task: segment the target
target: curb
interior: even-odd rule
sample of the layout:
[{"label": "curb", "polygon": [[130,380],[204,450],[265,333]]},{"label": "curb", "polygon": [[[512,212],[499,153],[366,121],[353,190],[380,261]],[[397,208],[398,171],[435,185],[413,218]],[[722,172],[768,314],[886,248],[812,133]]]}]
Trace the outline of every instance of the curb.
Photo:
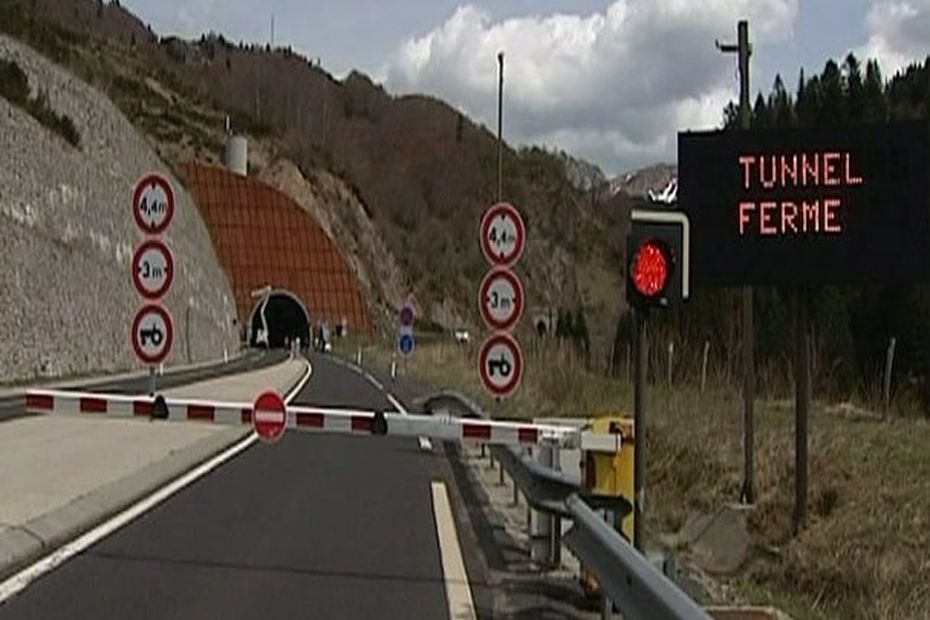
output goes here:
[{"label": "curb", "polygon": [[[41,381],[15,386],[0,386],[0,399],[16,398],[31,389],[61,389],[72,388],[76,385],[93,385],[99,383],[111,381],[128,381],[141,379],[148,376],[148,370],[141,371],[131,370],[118,370],[111,374],[105,374],[82,377],[60,378],[50,378],[46,381]],[[191,372],[233,363],[253,354],[253,350],[243,349],[228,357],[228,361],[218,358],[188,364],[165,367],[163,374],[158,376],[170,377],[178,374]]]},{"label": "curb", "polygon": [[252,429],[232,428],[202,439],[193,444],[118,480],[114,481],[45,514],[34,518],[23,525],[15,526],[0,532],[0,579],[5,579],[22,568],[102,522],[199,464],[214,456],[250,433]]},{"label": "curb", "polygon": [[[67,543],[202,463],[218,454],[251,433],[251,428],[235,427],[218,432],[170,454],[161,460],[150,464],[122,478],[104,485],[59,507],[32,519],[22,525],[0,529],[0,580],[4,580],[59,547]],[[306,366],[278,387],[285,394],[298,385],[304,378]]]}]

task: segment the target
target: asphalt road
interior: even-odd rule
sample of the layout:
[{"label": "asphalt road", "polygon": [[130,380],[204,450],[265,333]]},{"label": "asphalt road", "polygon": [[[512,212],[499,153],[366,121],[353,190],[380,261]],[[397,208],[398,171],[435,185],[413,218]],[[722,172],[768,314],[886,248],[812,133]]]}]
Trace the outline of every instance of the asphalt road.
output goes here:
[{"label": "asphalt road", "polygon": [[[308,618],[447,618],[448,614],[430,487],[432,480],[451,478],[445,457],[421,450],[415,440],[290,433],[276,446],[255,445],[133,522],[46,575],[0,607],[0,620],[27,618]],[[295,401],[302,404],[373,408],[389,406],[383,394],[358,374],[331,361],[316,358],[313,377]]]},{"label": "asphalt road", "polygon": [[[225,375],[263,368],[283,361],[289,355],[284,351],[275,351],[266,352],[249,352],[228,362],[187,370],[170,371],[164,375],[157,378],[158,389],[167,389],[214,378]],[[59,389],[78,389],[90,392],[103,392],[123,394],[136,394],[148,392],[150,378],[143,376],[129,379],[106,379],[91,381],[76,380]],[[24,400],[22,395],[0,399],[0,421],[23,415]]]}]

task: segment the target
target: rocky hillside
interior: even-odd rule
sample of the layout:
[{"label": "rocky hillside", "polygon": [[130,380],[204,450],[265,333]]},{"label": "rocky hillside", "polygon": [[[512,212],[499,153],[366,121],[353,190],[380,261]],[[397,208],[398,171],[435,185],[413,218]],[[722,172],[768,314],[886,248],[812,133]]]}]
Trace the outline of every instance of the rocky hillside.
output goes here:
[{"label": "rocky hillside", "polygon": [[[130,282],[128,265],[134,247],[141,239],[130,216],[130,190],[144,172],[166,168],[139,133],[109,99],[26,46],[0,34],[0,58],[9,73],[26,75],[30,101],[45,101],[46,114],[66,120],[77,136],[46,128],[36,119],[43,115],[10,102],[17,97],[0,95],[0,150],[4,160],[0,172],[0,266],[0,382],[5,382],[127,368],[136,364],[128,340],[129,324],[140,302]],[[175,319],[175,345],[169,364],[216,358],[237,346],[231,290],[215,256],[204,225],[190,199],[176,181],[178,204],[175,221],[166,237],[176,256],[176,279],[166,302]]]},{"label": "rocky hillside", "polygon": [[[292,194],[331,229],[350,262],[356,266],[366,295],[388,318],[408,295],[415,299],[426,322],[448,327],[458,323],[477,324],[474,292],[486,269],[475,233],[481,213],[496,198],[495,136],[444,102],[421,96],[395,97],[357,72],[337,81],[320,67],[286,49],[269,49],[233,43],[213,34],[192,42],[159,37],[122,7],[87,0],[0,0],[0,7],[20,6],[21,35],[105,89],[167,159],[216,159],[222,147],[223,113],[232,115],[234,128],[248,134],[264,156],[251,162],[258,175]],[[520,206],[528,223],[529,243],[521,265],[531,305],[586,309],[593,338],[610,335],[621,304],[620,275],[612,245],[626,234],[604,215],[591,194],[575,187],[558,155],[540,149],[505,149],[504,198]]]}]

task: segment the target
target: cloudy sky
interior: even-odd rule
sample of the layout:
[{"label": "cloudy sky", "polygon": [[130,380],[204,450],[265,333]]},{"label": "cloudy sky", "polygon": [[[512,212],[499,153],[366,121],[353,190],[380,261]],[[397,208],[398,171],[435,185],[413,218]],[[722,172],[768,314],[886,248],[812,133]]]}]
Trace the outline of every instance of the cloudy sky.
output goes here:
[{"label": "cloudy sky", "polygon": [[237,0],[122,0],[124,5],[160,33],[194,37],[205,31],[219,31],[236,41],[268,41],[274,15],[276,44],[292,46],[340,77],[356,67],[395,93],[424,92],[440,96],[490,127],[496,127],[497,51],[505,51],[505,138],[514,143],[556,146],[597,163],[610,175],[656,162],[675,160],[676,131],[718,126],[726,102],[737,97],[736,58],[715,51],[714,40],[732,41],[739,18],[749,18],[754,50],[751,88],[768,92],[777,72],[794,89],[800,67],[819,72],[828,57],[843,58],[849,51],[879,59],[886,75],[930,53],[930,0],[471,0],[265,0],[260,3]]}]

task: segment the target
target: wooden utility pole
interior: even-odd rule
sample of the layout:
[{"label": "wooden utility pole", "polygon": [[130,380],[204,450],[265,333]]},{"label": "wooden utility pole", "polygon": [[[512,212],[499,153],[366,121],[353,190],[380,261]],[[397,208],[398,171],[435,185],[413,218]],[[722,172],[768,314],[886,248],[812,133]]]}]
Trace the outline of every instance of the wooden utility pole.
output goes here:
[{"label": "wooden utility pole", "polygon": [[[744,436],[744,479],[739,500],[748,504],[754,503],[755,494],[754,487],[754,397],[755,391],[753,290],[751,286],[742,288],[742,345]],[[751,125],[750,84],[749,76],[751,51],[747,20],[740,20],[738,24],[737,45],[716,44],[722,53],[737,53],[740,79],[740,104],[739,114],[741,130],[749,130]]]}]

